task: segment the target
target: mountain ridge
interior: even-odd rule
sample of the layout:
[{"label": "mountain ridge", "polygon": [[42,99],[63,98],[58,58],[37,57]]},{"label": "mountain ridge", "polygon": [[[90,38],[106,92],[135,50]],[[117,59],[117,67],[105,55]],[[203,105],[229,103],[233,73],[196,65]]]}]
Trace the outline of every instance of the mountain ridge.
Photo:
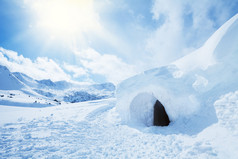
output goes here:
[{"label": "mountain ridge", "polygon": [[[10,97],[8,91],[17,91],[18,93],[12,93],[15,94],[19,94],[19,91],[23,94],[26,94],[22,96],[24,96],[33,98],[34,95],[35,103],[40,99],[45,100],[44,104],[52,105],[52,103],[58,104],[61,103],[60,101],[75,103],[76,102],[80,102],[92,100],[96,100],[105,98],[114,97],[114,93],[115,87],[112,83],[92,84],[81,84],[73,83],[65,81],[60,81],[54,82],[49,79],[39,80],[34,79],[23,73],[19,72],[15,72],[11,73],[7,67],[0,65],[0,77],[1,79],[0,90],[3,96]],[[9,99],[5,98],[4,100],[0,101],[0,103],[5,105],[9,102],[5,102]],[[11,101],[14,102],[15,97],[11,95]],[[22,101],[19,98],[18,101]]]}]

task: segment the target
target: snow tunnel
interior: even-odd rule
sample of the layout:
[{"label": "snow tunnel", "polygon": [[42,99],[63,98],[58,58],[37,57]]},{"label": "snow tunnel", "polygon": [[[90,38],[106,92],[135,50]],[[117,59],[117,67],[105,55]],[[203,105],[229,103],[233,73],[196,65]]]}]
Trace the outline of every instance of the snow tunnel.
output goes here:
[{"label": "snow tunnel", "polygon": [[136,123],[141,125],[152,126],[168,126],[170,122],[168,115],[165,108],[159,100],[151,93],[140,93],[134,97],[130,105],[130,118],[133,123]]}]

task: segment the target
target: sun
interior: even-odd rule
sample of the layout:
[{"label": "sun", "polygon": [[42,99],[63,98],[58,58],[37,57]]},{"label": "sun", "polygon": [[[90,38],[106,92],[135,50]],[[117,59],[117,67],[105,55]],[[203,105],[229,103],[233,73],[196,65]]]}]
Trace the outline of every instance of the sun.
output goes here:
[{"label": "sun", "polygon": [[73,35],[91,30],[97,30],[99,26],[98,17],[98,16],[95,12],[93,6],[93,1],[91,0],[36,0],[32,5],[33,8],[36,13],[37,19],[37,26],[45,30],[55,36],[66,36]]}]

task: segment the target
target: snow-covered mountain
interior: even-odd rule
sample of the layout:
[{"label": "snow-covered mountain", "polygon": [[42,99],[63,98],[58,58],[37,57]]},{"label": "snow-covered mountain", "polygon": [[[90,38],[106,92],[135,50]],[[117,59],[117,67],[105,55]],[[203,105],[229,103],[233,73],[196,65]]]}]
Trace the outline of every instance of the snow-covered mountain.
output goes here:
[{"label": "snow-covered mountain", "polygon": [[37,86],[37,82],[32,78],[23,73],[17,72],[13,72],[12,74],[20,81],[26,85],[32,87],[36,87]]},{"label": "snow-covered mountain", "polygon": [[49,79],[44,79],[46,80],[40,80],[38,81],[37,79],[37,81],[40,85],[52,88],[56,87],[56,84]]},{"label": "snow-covered mountain", "polygon": [[[73,83],[65,81],[60,81],[54,82],[49,79],[41,80],[36,80],[30,77],[23,73],[17,72],[11,73],[6,66],[0,66],[0,83],[1,81],[0,88],[1,94],[5,96],[6,99],[0,99],[0,104],[8,105],[7,98],[6,98],[12,92],[17,91],[17,93],[15,92],[16,96],[11,96],[11,103],[14,102],[18,105],[25,105],[26,103],[22,101],[22,103],[18,100],[21,95],[26,97],[33,98],[34,97],[33,101],[33,105],[37,105],[41,104],[46,106],[58,104],[61,104],[61,101],[74,103],[77,102],[100,99],[112,97],[114,96],[115,87],[112,83],[94,84],[83,84]],[[39,99],[45,101],[43,102],[39,102]],[[15,98],[18,101],[14,101]],[[10,89],[12,91],[9,93]]]},{"label": "snow-covered mountain", "polygon": [[7,67],[3,66],[0,65],[0,90],[18,90],[24,87],[23,83],[18,80],[14,75],[15,74],[13,74],[9,71]]},{"label": "snow-covered mountain", "polygon": [[72,92],[69,94],[65,96],[64,97],[64,101],[74,103],[85,101],[97,100],[106,98],[110,98],[111,96],[100,95],[90,94],[88,92],[84,91],[75,91],[77,92]]}]

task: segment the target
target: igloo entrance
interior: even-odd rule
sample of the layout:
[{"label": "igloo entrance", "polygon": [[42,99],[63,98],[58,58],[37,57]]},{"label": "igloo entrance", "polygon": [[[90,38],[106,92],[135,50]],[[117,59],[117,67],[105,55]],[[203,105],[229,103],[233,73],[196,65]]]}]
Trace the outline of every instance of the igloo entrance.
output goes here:
[{"label": "igloo entrance", "polygon": [[154,117],[153,121],[153,125],[158,126],[168,126],[170,122],[169,118],[166,112],[164,106],[158,101],[160,100],[156,100],[155,104],[154,105],[154,113],[153,117]]},{"label": "igloo entrance", "polygon": [[136,123],[140,125],[153,126],[168,126],[170,122],[169,118],[164,107],[158,99],[154,97],[152,93],[141,93],[136,96],[135,96],[130,105],[130,118],[133,123]]}]

